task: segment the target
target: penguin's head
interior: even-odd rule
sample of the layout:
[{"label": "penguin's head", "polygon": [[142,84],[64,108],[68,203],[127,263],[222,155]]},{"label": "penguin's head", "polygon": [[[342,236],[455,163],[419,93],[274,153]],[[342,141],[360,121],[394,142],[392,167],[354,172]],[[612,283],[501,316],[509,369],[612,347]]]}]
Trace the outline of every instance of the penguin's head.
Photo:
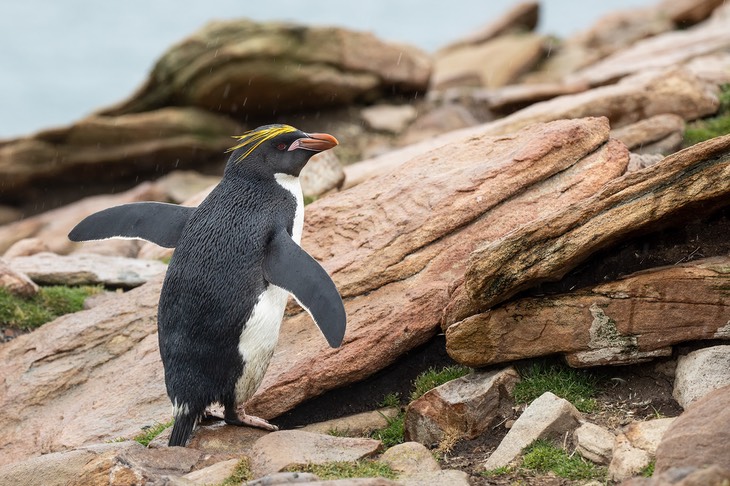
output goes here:
[{"label": "penguin's head", "polygon": [[297,176],[312,156],[317,153],[334,147],[339,144],[334,136],[323,133],[313,133],[309,134],[288,125],[281,125],[277,124],[263,126],[247,132],[236,138],[241,142],[227,151],[232,153],[226,168],[226,172],[234,171],[241,166],[256,172],[272,174],[281,173]]}]

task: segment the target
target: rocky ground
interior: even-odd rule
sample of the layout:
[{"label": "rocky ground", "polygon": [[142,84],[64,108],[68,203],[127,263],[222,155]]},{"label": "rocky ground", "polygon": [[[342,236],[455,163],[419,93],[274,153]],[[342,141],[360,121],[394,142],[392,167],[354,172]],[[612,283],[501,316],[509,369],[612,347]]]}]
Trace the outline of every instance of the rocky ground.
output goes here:
[{"label": "rocky ground", "polygon": [[[534,32],[540,6],[522,3],[479,31],[431,54],[344,29],[232,21],[211,23],[164,53],[141,88],[128,98],[71,125],[0,142],[0,368],[0,448],[0,484],[280,484],[295,480],[336,484],[719,484],[730,479],[728,396],[730,377],[730,9],[719,0],[672,0],[639,10],[614,13],[572,38],[557,40]],[[330,350],[303,311],[291,302],[266,380],[245,409],[281,426],[275,433],[203,422],[187,448],[166,448],[171,414],[157,348],[156,307],[169,250],[134,240],[70,243],[66,233],[86,215],[114,205],[148,199],[197,206],[218,180],[231,135],[273,121],[336,134],[341,147],[312,159],[301,176],[308,207],[302,245],[333,277],[349,314],[344,346]]]}]

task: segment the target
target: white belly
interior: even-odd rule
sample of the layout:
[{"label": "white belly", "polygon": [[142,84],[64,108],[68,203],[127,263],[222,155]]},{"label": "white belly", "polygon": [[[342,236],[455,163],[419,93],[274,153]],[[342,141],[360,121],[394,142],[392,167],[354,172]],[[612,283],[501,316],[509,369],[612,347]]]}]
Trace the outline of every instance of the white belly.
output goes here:
[{"label": "white belly", "polygon": [[243,374],[238,380],[236,386],[236,404],[242,404],[252,396],[261,384],[277,343],[281,324],[287,300],[288,294],[285,290],[270,284],[266,291],[261,294],[249,320],[245,325],[240,337],[238,349],[244,363]]}]

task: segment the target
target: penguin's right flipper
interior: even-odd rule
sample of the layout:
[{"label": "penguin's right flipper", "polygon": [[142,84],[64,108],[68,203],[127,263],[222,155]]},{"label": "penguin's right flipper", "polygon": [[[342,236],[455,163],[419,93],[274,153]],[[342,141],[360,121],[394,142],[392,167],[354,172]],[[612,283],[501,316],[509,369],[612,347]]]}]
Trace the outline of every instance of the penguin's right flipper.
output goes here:
[{"label": "penguin's right flipper", "polygon": [[93,214],[84,219],[72,229],[68,236],[71,241],[80,241],[99,240],[117,237],[128,238],[138,238],[146,240],[167,248],[174,248],[177,244],[183,229],[190,217],[197,208],[157,202],[139,202],[112,207]]},{"label": "penguin's right flipper", "polygon": [[280,230],[274,236],[268,246],[263,266],[264,276],[267,281],[290,292],[310,315],[322,332],[331,347],[339,347],[343,339],[346,326],[346,314],[342,300],[333,281],[319,263],[315,260],[296,243],[292,239],[286,231]]}]

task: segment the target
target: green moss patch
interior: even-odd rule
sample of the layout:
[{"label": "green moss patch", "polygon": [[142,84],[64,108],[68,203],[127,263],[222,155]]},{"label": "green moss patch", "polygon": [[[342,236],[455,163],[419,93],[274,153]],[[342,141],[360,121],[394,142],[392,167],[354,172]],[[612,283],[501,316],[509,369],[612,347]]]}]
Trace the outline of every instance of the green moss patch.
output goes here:
[{"label": "green moss patch", "polygon": [[525,450],[521,468],[531,470],[541,473],[546,473],[551,472],[563,478],[574,480],[606,479],[606,469],[602,467],[597,466],[591,462],[585,460],[577,454],[570,455],[562,449],[545,440],[537,440]]},{"label": "green moss patch", "polygon": [[721,85],[720,100],[720,105],[717,113],[712,117],[694,121],[688,124],[685,130],[684,141],[684,146],[687,147],[706,140],[720,136],[730,134],[730,84]]},{"label": "green moss patch", "polygon": [[220,486],[236,486],[240,485],[245,481],[250,481],[254,479],[253,474],[250,467],[250,463],[248,458],[243,457],[237,464],[232,474],[221,483]]},{"label": "green moss patch", "polygon": [[31,330],[62,315],[82,310],[84,301],[89,296],[101,292],[103,288],[96,286],[69,287],[65,286],[51,286],[40,288],[38,293],[31,298],[27,299],[14,296],[5,289],[0,287],[0,325],[17,328],[23,330]]},{"label": "green moss patch", "polygon": [[522,379],[516,386],[514,390],[514,396],[516,403],[523,403],[528,404],[543,394],[548,391],[571,402],[581,412],[590,413],[596,410],[597,403],[594,397],[597,393],[598,378],[585,371],[573,369],[565,366],[553,365],[548,365],[541,363],[535,363],[521,373]]},{"label": "green moss patch", "polygon": [[434,368],[430,368],[426,371],[420,374],[416,379],[414,383],[414,388],[410,396],[410,400],[413,401],[419,398],[432,389],[450,381],[461,377],[469,373],[472,369],[459,365],[453,365],[438,370]]},{"label": "green moss patch", "polygon": [[333,462],[321,464],[311,464],[292,466],[285,470],[289,472],[307,472],[315,474],[322,480],[328,480],[348,478],[367,478],[382,477],[388,479],[396,479],[396,474],[390,466],[381,462],[369,460],[363,460],[352,462]]},{"label": "green moss patch", "polygon": [[134,437],[134,440],[144,446],[148,446],[151,441],[159,435],[165,430],[170,427],[174,424],[174,419],[173,419],[165,423],[160,423],[144,428],[143,432]]}]

